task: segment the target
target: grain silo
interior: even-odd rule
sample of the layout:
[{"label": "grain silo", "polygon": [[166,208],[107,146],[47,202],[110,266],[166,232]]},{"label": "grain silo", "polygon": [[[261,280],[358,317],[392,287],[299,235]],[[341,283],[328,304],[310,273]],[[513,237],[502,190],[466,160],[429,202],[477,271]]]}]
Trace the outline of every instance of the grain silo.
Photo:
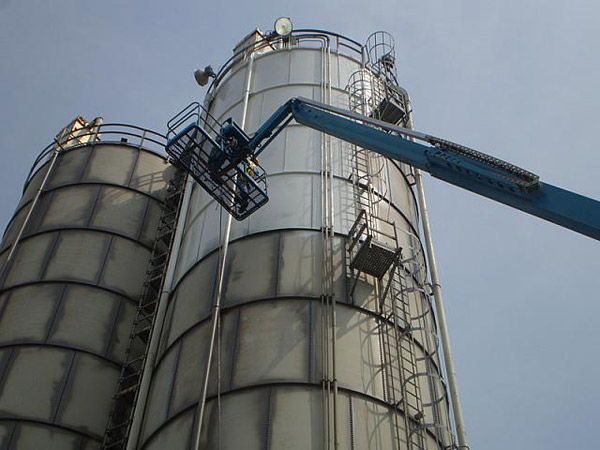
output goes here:
[{"label": "grain silo", "polygon": [[92,449],[100,447],[132,324],[134,319],[165,196],[165,189],[174,171],[157,152],[164,144],[164,138],[149,131],[130,126],[102,124],[97,120],[90,124],[79,118],[70,124],[40,156],[34,165],[25,185],[22,199],[4,235],[0,257],[2,261],[0,336],[2,367],[0,402],[0,427],[4,449]]},{"label": "grain silo", "polygon": [[[1,258],[10,259],[3,273],[0,342],[5,342],[0,402],[9,448],[36,448],[12,445],[12,439],[63,439],[54,448],[87,448],[126,449],[444,449],[455,447],[440,353],[424,247],[419,236],[420,221],[416,187],[418,174],[411,168],[292,122],[261,155],[260,163],[268,174],[269,203],[246,219],[237,222],[197,184],[146,147],[164,145],[164,138],[140,130],[112,140],[108,128],[94,123],[84,125],[86,131],[61,143],[60,136],[47,153],[45,164],[28,182],[24,200],[5,236]],[[174,121],[196,114],[219,121],[232,117],[251,134],[285,101],[299,96],[354,111],[390,123],[411,127],[410,99],[397,80],[393,40],[389,34],[377,31],[363,44],[332,32],[307,29],[284,33],[251,32],[235,47],[233,56],[217,71],[202,107],[193,105]],[[36,383],[24,373],[49,372],[26,408],[9,393],[32,389]],[[24,326],[3,323],[12,313]],[[20,225],[31,208],[25,228]]]}]

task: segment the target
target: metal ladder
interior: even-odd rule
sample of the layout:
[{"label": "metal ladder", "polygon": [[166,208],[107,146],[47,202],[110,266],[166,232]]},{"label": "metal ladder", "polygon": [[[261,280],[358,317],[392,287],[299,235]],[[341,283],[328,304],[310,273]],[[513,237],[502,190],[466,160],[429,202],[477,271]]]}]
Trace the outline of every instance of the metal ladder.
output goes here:
[{"label": "metal ladder", "polygon": [[184,170],[178,169],[167,185],[163,207],[146,274],[145,280],[136,315],[130,335],[116,391],[113,397],[113,403],[103,440],[102,449],[107,450],[121,450],[126,446],[139,391],[141,377],[146,361],[148,345],[152,334],[158,304],[172,247],[180,210],[180,206],[186,176]]},{"label": "metal ladder", "polygon": [[403,260],[399,258],[392,268],[387,285],[382,295],[381,302],[381,312],[385,319],[386,331],[384,335],[388,354],[388,374],[390,386],[390,401],[402,409],[407,441],[408,450],[426,450],[423,424],[424,414],[421,391],[419,382],[421,374],[418,369],[412,325],[413,321],[409,294],[413,288],[409,287],[406,278],[406,274]]}]

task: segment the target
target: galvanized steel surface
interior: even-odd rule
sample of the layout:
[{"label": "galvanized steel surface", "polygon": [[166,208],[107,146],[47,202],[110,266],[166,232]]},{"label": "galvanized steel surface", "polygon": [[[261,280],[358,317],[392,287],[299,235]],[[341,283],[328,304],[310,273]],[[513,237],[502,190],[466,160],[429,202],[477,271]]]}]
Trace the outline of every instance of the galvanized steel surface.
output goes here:
[{"label": "galvanized steel surface", "polygon": [[[228,257],[226,262],[220,333],[220,351],[213,368],[209,385],[207,409],[200,433],[201,449],[323,449],[326,423],[330,421],[323,409],[323,345],[324,244],[322,232],[322,135],[299,125],[290,125],[261,156],[261,163],[269,175],[270,203],[243,222],[233,222]],[[209,349],[211,303],[215,296],[219,241],[227,219],[207,193],[195,186],[191,196],[175,277],[176,284],[169,303],[140,442],[143,449],[189,449],[192,444],[204,370]],[[345,238],[357,215],[351,179],[351,146],[331,138],[331,185],[333,222],[331,287],[336,303],[335,348],[337,398],[336,447],[346,449],[397,449],[393,428],[394,409],[387,402],[380,336],[382,323],[372,280],[362,277],[352,298],[348,296]],[[345,87],[351,73],[360,67],[360,62],[348,56],[312,47],[294,46],[255,55],[246,130],[252,133],[274,110],[294,95],[323,101],[323,64],[329,63],[331,104],[345,108],[349,104]],[[415,197],[401,168],[388,161],[378,176],[386,178],[387,192],[374,192],[381,198],[379,216],[396,223],[401,247],[410,247],[419,227]],[[220,120],[232,116],[239,121],[242,113],[246,62],[238,60],[211,95],[210,112]],[[424,364],[432,342],[415,339],[417,364]],[[439,448],[432,434],[428,433],[428,448]],[[415,315],[423,314],[419,301],[413,303]],[[423,390],[423,403],[430,402],[430,391]],[[433,360],[439,373],[439,360]],[[438,389],[444,389],[438,376]]]},{"label": "galvanized steel surface", "polygon": [[28,181],[22,200],[8,227],[0,248],[0,262],[15,244],[15,254],[0,284],[0,351],[1,355],[0,400],[0,439],[3,449],[99,449],[135,310],[160,210],[165,183],[171,171],[164,159],[148,151],[125,144],[99,142],[67,150],[61,153],[20,240],[15,242],[16,233],[26,216],[32,198],[49,168],[42,160]]}]

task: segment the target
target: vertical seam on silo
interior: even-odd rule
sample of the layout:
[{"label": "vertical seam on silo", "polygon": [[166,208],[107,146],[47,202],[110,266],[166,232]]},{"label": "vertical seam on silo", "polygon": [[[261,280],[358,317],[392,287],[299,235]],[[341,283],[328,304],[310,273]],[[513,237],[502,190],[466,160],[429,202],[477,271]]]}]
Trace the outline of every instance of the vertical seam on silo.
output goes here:
[{"label": "vertical seam on silo", "polygon": [[6,363],[1,374],[0,375],[0,391],[4,391],[4,384],[8,375],[11,366],[13,362],[16,357],[15,354],[17,351],[17,349],[13,347],[8,351],[10,352],[7,358]]},{"label": "vertical seam on silo", "polygon": [[62,290],[54,308],[54,311],[50,320],[48,324],[43,343],[47,343],[54,326],[57,317],[61,307],[63,305],[64,299],[66,295],[66,292],[68,288],[66,284],[62,285]]},{"label": "vertical seam on silo", "polygon": [[141,152],[138,150],[137,152],[136,150],[136,155],[135,160],[132,165],[131,170],[127,179],[126,185],[127,187],[131,187],[131,183],[133,179],[133,176],[137,167],[138,161],[139,161]]},{"label": "vertical seam on silo", "polygon": [[351,449],[351,450],[355,450],[356,446],[355,440],[354,425],[354,412],[353,408],[352,395],[350,394],[348,395],[349,415],[350,439]]},{"label": "vertical seam on silo", "polygon": [[92,158],[96,151],[96,144],[92,144],[89,148],[89,154],[85,162],[82,166],[81,172],[77,178],[77,183],[81,183],[84,178],[84,177],[92,159]]},{"label": "vertical seam on silo", "polygon": [[69,385],[75,361],[78,355],[77,352],[73,351],[70,363],[59,395],[55,411],[52,418],[51,423],[55,423],[59,412],[61,408],[61,403],[68,385]]},{"label": "vertical seam on silo", "polygon": [[233,387],[233,384],[236,367],[236,355],[238,348],[239,330],[241,318],[241,308],[238,308],[236,317],[234,333],[233,340],[233,345],[231,359],[231,364],[229,384],[230,391]]},{"label": "vertical seam on silo", "polygon": [[44,256],[42,260],[42,269],[39,276],[39,280],[44,280],[50,262],[57,248],[59,239],[62,233],[59,230],[54,237],[52,243],[48,247]]},{"label": "vertical seam on silo", "polygon": [[167,400],[167,405],[165,413],[165,420],[169,420],[170,411],[172,403],[178,371],[180,359],[182,351],[183,345],[183,338],[179,340],[179,343],[176,356],[171,385],[169,387],[169,392]]},{"label": "vertical seam on silo", "polygon": [[100,186],[95,189],[96,190],[96,194],[93,202],[92,203],[88,217],[85,223],[85,228],[89,228],[95,213],[96,207],[100,197],[103,194],[104,190],[104,186]]},{"label": "vertical seam on silo", "polygon": [[0,307],[0,318],[4,317],[5,312],[8,306],[8,304],[12,296],[14,291],[12,290],[8,292],[4,300],[4,301]]},{"label": "vertical seam on silo", "polygon": [[[123,305],[125,301],[123,297],[119,297],[119,303],[113,320],[109,338],[106,341],[105,350],[104,348],[103,354],[107,359],[115,338],[117,331],[117,326],[118,320],[122,310],[124,310]],[[120,362],[121,358],[117,356],[117,360]]]},{"label": "vertical seam on silo", "polygon": [[96,281],[95,281],[97,285],[100,285],[100,283],[104,274],[106,268],[106,264],[110,253],[112,249],[112,247],[114,240],[114,236],[111,235],[108,240],[104,256],[101,259],[101,263],[99,272]]},{"label": "vertical seam on silo", "polygon": [[282,274],[281,271],[282,264],[281,263],[281,259],[283,239],[283,231],[279,231],[277,234],[277,246],[275,254],[276,264],[275,270],[276,272],[275,278],[274,295],[276,298],[279,294],[280,278]]},{"label": "vertical seam on silo", "polygon": [[12,424],[11,430],[10,432],[9,439],[5,448],[6,449],[10,449],[11,447],[12,442],[16,433],[15,433],[18,423],[19,422],[15,421]]},{"label": "vertical seam on silo", "polygon": [[[39,220],[37,230],[40,230],[43,220],[45,217],[56,194],[56,189],[50,192],[46,192],[47,197],[42,195],[40,197],[38,206],[41,207],[38,211],[39,211]],[[23,232],[23,237],[27,236],[27,233]],[[43,198],[47,198],[47,201],[44,202]],[[33,212],[32,215],[33,217]]]},{"label": "vertical seam on silo", "polygon": [[311,383],[313,379],[312,373],[313,344],[313,301],[309,299],[309,317],[308,348],[308,382]]},{"label": "vertical seam on silo", "polygon": [[[144,229],[146,222],[147,221],[151,203],[152,202],[151,198],[147,198],[146,205],[144,211],[144,212],[141,218],[138,232],[136,233],[136,237],[138,241],[142,242]],[[157,234],[156,231],[155,234]]]},{"label": "vertical seam on silo", "polygon": [[273,388],[269,386],[268,391],[266,411],[266,417],[265,442],[265,450],[270,450],[270,439],[271,435],[270,431],[271,425],[271,412],[272,392]]}]

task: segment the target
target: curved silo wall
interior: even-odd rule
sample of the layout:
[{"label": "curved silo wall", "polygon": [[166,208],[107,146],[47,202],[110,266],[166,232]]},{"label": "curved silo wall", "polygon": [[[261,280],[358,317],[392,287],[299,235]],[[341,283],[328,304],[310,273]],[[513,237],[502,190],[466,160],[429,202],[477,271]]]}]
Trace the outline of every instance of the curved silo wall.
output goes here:
[{"label": "curved silo wall", "polygon": [[13,245],[15,250],[0,285],[0,448],[8,449],[96,449],[100,446],[136,309],[161,209],[165,185],[172,173],[164,158],[144,149],[126,144],[100,142],[61,151],[19,241],[14,241],[50,165],[46,163],[37,170],[28,183],[16,212],[6,230],[0,251],[0,261],[5,261]]},{"label": "curved silo wall", "polygon": [[[262,154],[259,161],[268,174],[270,202],[245,221],[232,223],[231,242],[225,265],[223,307],[220,328],[220,356],[213,361],[200,449],[287,449],[326,448],[336,440],[341,449],[398,449],[396,415],[402,415],[386,401],[386,383],[382,357],[381,323],[372,279],[361,280],[352,298],[348,294],[346,236],[358,213],[351,178],[352,146],[293,123]],[[198,406],[209,346],[211,305],[217,286],[218,245],[228,219],[211,197],[195,184],[189,205],[175,277],[175,288],[170,298],[139,445],[145,449],[191,449],[197,429]],[[351,73],[361,66],[357,58],[311,46],[300,46],[254,55],[245,130],[253,133],[283,102],[298,95],[348,108],[346,84]],[[418,231],[416,199],[406,177],[396,164],[387,161],[381,175],[391,188],[382,193],[379,215],[396,224],[401,246],[409,246],[409,237]],[[210,112],[221,120],[231,116],[241,123],[249,64],[248,60],[237,63],[215,90]],[[329,243],[323,238],[323,151],[330,152],[332,213],[334,234]],[[337,301],[335,330],[329,329],[324,297],[328,288]],[[329,393],[333,385],[324,381],[327,363],[331,371],[330,336],[335,335],[335,373],[328,375],[329,381],[337,380],[338,394]],[[327,260],[330,264],[331,287],[323,277]],[[439,448],[431,435],[427,433],[428,448]],[[331,244],[331,252],[326,261],[324,246]],[[330,397],[335,395],[335,420]],[[426,343],[417,343],[417,352],[426,347]]]}]

